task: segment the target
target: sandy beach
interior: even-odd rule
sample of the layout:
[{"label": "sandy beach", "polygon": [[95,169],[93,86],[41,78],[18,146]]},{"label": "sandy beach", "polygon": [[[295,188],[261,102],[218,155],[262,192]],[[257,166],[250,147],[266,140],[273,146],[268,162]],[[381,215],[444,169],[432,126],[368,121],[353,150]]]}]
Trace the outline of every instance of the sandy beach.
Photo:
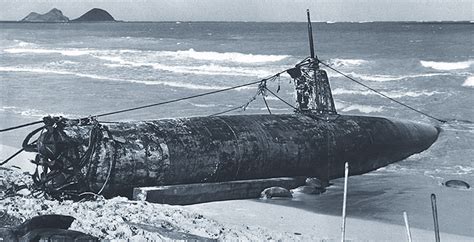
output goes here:
[{"label": "sandy beach", "polygon": [[[122,197],[107,199],[99,198],[94,201],[73,202],[69,201],[53,201],[42,198],[33,198],[25,188],[14,196],[5,198],[0,200],[0,211],[2,215],[0,226],[9,226],[16,225],[31,217],[46,214],[58,214],[74,216],[77,220],[72,224],[71,229],[96,236],[102,239],[115,240],[121,240],[128,239],[138,241],[146,239],[157,240],[173,240],[187,238],[203,240],[208,239],[223,241],[235,240],[244,241],[261,241],[265,240],[288,241],[339,241],[341,236],[341,216],[327,215],[327,211],[316,212],[290,206],[294,200],[288,199],[258,199],[225,201],[183,206],[174,206],[150,203],[142,201],[132,201]],[[355,218],[348,214],[346,229],[346,239],[350,241],[406,241],[407,237],[401,213],[399,224],[391,224],[378,221]],[[0,175],[3,185],[25,183],[32,184],[30,178],[17,168],[4,168],[0,170]],[[427,229],[411,228],[412,241],[434,241],[434,231]],[[446,233],[441,232],[441,238],[445,241],[472,241],[472,237]],[[3,156],[8,148],[3,147],[1,155]],[[296,199],[303,194],[293,193]],[[9,165],[18,164],[17,161]]]}]

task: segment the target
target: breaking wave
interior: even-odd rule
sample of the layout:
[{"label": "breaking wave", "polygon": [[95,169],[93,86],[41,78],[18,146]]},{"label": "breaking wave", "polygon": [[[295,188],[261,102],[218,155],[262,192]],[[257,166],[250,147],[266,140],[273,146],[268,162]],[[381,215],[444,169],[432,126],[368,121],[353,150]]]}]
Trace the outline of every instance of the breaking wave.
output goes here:
[{"label": "breaking wave", "polygon": [[474,60],[465,61],[459,62],[441,62],[429,61],[425,61],[421,60],[420,62],[423,67],[431,68],[433,69],[446,71],[453,70],[466,69],[470,67],[474,62]]},{"label": "breaking wave", "polygon": [[[87,78],[99,80],[115,81],[122,82],[126,82],[143,84],[148,85],[161,85],[179,88],[191,89],[196,90],[216,90],[228,88],[228,86],[224,86],[204,85],[172,81],[149,80],[145,80],[127,79],[110,77],[91,74],[80,73],[61,70],[56,70],[37,68],[30,68],[8,67],[0,67],[0,72],[19,72],[42,73],[51,74],[66,75],[70,75]],[[242,89],[246,89],[251,87],[243,87]]]},{"label": "breaking wave", "polygon": [[280,61],[290,56],[287,55],[269,55],[247,54],[235,52],[222,52],[196,51],[192,48],[188,50],[169,51],[165,51],[157,52],[157,54],[162,56],[180,59],[187,59],[189,58],[197,60],[214,61],[219,61],[240,63],[249,64],[259,63],[276,62]]},{"label": "breaking wave", "polygon": [[[431,96],[437,94],[441,93],[440,92],[434,91],[429,91],[424,90],[420,91],[392,91],[388,92],[380,91],[384,94],[392,98],[411,97],[427,96]],[[378,94],[372,91],[368,90],[349,90],[341,88],[337,88],[332,91],[332,94],[337,95],[365,95],[363,96],[372,95],[378,95]]]},{"label": "breaking wave", "polygon": [[336,101],[335,100],[335,105],[337,110],[339,110],[343,112],[358,111],[362,113],[368,113],[379,112],[383,112],[384,110],[384,108],[380,106],[381,107],[376,107],[367,105],[355,104],[348,104],[344,102]]},{"label": "breaking wave", "polygon": [[49,113],[45,111],[36,109],[25,109],[14,106],[2,106],[4,107],[0,107],[0,112],[9,112],[21,115],[21,116],[34,117],[44,117],[49,115],[54,116],[72,117],[72,118],[76,117],[80,117],[79,116],[75,114],[57,113],[58,112],[53,113]]},{"label": "breaking wave", "polygon": [[359,66],[368,63],[368,61],[367,60],[357,59],[342,59],[334,58],[336,59],[331,59],[330,62],[333,65],[337,67],[350,66]]},{"label": "breaking wave", "polygon": [[194,66],[190,65],[189,66],[181,65],[168,65],[159,63],[151,62],[145,62],[133,60],[126,60],[120,57],[116,56],[103,56],[98,58],[112,62],[116,62],[111,64],[103,64],[109,67],[150,67],[159,70],[185,74],[208,75],[240,76],[259,77],[263,77],[272,75],[274,73],[269,71],[261,69],[240,67],[233,67],[225,66],[214,64],[198,65]]},{"label": "breaking wave", "polygon": [[20,40],[14,39],[13,41],[15,42],[17,46],[23,47],[30,46],[35,46],[37,45],[33,43]]},{"label": "breaking wave", "polygon": [[[422,74],[402,75],[399,76],[395,75],[380,75],[376,74],[374,75],[360,74],[352,72],[347,75],[357,78],[368,81],[380,82],[393,81],[397,81],[407,79],[425,77],[439,76],[452,75],[449,73],[428,73]],[[342,77],[342,75],[338,74],[333,74],[332,72],[331,76],[334,77]]]},{"label": "breaking wave", "polygon": [[6,51],[4,52],[15,54],[27,54],[31,53],[36,54],[60,54],[66,56],[74,56],[89,55],[93,53],[94,53],[94,51],[86,49],[53,49],[33,48],[11,48],[3,50]]},{"label": "breaking wave", "polygon": [[131,50],[127,49],[115,50],[110,49],[108,50],[81,48],[58,48],[54,49],[40,48],[32,48],[27,45],[25,45],[19,47],[27,47],[25,48],[9,48],[4,50],[5,52],[13,54],[60,54],[66,56],[75,56],[90,55],[94,57],[106,57],[110,55],[129,53],[139,54],[143,57],[156,58],[169,58],[177,60],[187,60],[189,59],[216,62],[229,62],[245,64],[267,63],[272,62],[277,62],[289,57],[289,55],[269,55],[249,54],[233,52],[196,51],[193,49],[173,51],[153,51]]},{"label": "breaking wave", "polygon": [[197,104],[199,103],[187,102],[193,106],[203,108],[211,108],[216,107],[219,105],[213,104]]},{"label": "breaking wave", "polygon": [[469,87],[474,87],[474,76],[469,76],[464,82],[462,85],[462,86]]},{"label": "breaking wave", "polygon": [[342,111],[347,112],[354,111],[358,111],[362,113],[367,113],[380,112],[384,111],[383,107],[375,107],[367,105],[363,105],[355,104],[353,105],[352,105],[342,108]]}]

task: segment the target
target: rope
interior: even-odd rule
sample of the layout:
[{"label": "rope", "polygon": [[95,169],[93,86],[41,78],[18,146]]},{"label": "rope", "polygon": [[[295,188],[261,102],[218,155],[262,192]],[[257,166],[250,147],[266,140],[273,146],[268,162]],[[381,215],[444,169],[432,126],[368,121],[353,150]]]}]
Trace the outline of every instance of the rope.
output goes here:
[{"label": "rope", "polygon": [[[133,111],[146,108],[163,105],[181,101],[195,98],[214,94],[231,90],[240,88],[252,85],[263,82],[260,80],[244,84],[231,87],[218,90],[199,94],[170,100],[162,102],[140,106],[132,108],[125,109],[96,115],[93,117],[100,117],[112,115],[125,112]],[[287,71],[288,70],[285,70],[263,80],[268,80],[277,76]]]},{"label": "rope", "polygon": [[209,115],[209,117],[216,116],[226,113],[231,112],[236,110],[241,109],[245,106],[243,105],[233,108],[231,108],[231,109],[216,113]]},{"label": "rope", "polygon": [[295,110],[297,110],[297,108],[286,101],[277,95],[269,89],[266,86],[265,89],[281,101],[287,105],[291,107]]},{"label": "rope", "polygon": [[23,151],[24,151],[24,148],[22,148],[19,150],[4,161],[2,162],[0,162],[0,166],[1,166],[7,163],[8,162]]},{"label": "rope", "polygon": [[374,89],[360,82],[340,71],[323,62],[319,61],[319,63],[320,63],[332,70],[338,73],[352,81],[386,98],[400,105],[419,113],[425,116],[438,121],[442,123],[446,123],[447,121],[435,117],[424,112],[414,108],[404,103],[390,97],[386,95],[381,92]]},{"label": "rope", "polygon": [[[157,103],[140,106],[104,113],[91,116],[94,117],[102,117],[121,113],[133,111],[152,107],[157,106],[168,104],[181,101],[195,98],[227,91],[244,87],[252,85],[259,83],[263,81],[270,80],[280,76],[280,74],[284,73],[289,70],[287,69],[275,74],[265,79],[248,83],[231,87],[218,90],[199,94],[170,100]],[[25,127],[37,124],[43,123],[45,121],[41,120],[42,121],[37,121],[20,125],[7,128],[3,129],[0,129],[0,133]],[[89,118],[81,118],[75,120],[83,120]]]},{"label": "rope", "polygon": [[21,128],[33,125],[43,123],[43,120],[39,121],[37,121],[24,124],[20,125],[7,128],[3,129],[0,129],[0,133]]},{"label": "rope", "polygon": [[263,100],[268,111],[270,115],[272,114],[268,104],[265,98],[265,96],[262,96]]},{"label": "rope", "polygon": [[[209,117],[212,116],[217,116],[226,113],[234,111],[239,109],[243,109],[244,112],[248,106],[254,101],[255,101],[257,96],[261,94],[263,98],[265,96],[264,91],[265,93],[266,82],[275,80],[281,73],[279,73],[268,78],[261,80],[259,85],[258,86],[256,93],[251,97],[249,101],[248,101],[244,104],[237,107],[233,108],[223,111],[219,112],[209,115]],[[268,109],[268,104],[267,107]]]}]

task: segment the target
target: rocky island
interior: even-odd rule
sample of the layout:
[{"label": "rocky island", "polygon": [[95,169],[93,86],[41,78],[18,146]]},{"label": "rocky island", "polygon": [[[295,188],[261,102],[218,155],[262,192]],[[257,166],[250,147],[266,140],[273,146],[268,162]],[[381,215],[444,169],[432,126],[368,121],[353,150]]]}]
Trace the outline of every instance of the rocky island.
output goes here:
[{"label": "rocky island", "polygon": [[63,14],[61,10],[54,8],[48,12],[44,14],[39,14],[33,11],[20,21],[21,22],[57,23],[74,22],[100,22],[105,21],[110,22],[114,22],[116,21],[111,14],[104,10],[98,8],[94,8],[90,10],[76,19],[72,20],[65,16]]},{"label": "rocky island", "polygon": [[69,22],[69,18],[63,15],[62,11],[55,8],[44,14],[39,14],[35,12],[32,12],[20,21],[22,22],[55,22],[53,23],[62,22]]},{"label": "rocky island", "polygon": [[115,21],[115,19],[106,11],[102,9],[96,8],[94,8],[92,9],[81,16],[78,18],[71,21],[76,22],[88,22],[107,21]]}]

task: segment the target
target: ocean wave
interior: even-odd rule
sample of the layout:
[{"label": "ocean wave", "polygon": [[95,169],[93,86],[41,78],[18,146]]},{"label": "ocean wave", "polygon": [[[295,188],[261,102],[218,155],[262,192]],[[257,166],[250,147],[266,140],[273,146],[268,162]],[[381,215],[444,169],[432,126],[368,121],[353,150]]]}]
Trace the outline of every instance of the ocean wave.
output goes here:
[{"label": "ocean wave", "polygon": [[423,67],[431,68],[433,69],[446,71],[453,70],[466,69],[470,67],[474,62],[474,60],[463,61],[459,62],[445,62],[427,61],[421,60],[420,62]]},{"label": "ocean wave", "polygon": [[103,64],[109,67],[150,67],[157,70],[167,71],[175,73],[189,74],[202,75],[214,75],[237,76],[262,77],[273,75],[273,72],[261,69],[240,67],[232,67],[219,65],[215,64],[199,65],[194,66],[190,65],[189,66],[179,65],[170,65],[153,62],[145,62],[134,60],[127,60],[121,57],[117,56],[98,56],[98,58],[108,61],[117,63],[109,63]]},{"label": "ocean wave", "polygon": [[[420,91],[394,91],[388,92],[380,91],[384,94],[392,98],[411,97],[427,96],[431,96],[437,94],[441,93],[440,92],[434,91],[429,91],[424,90]],[[372,95],[378,95],[378,94],[372,91],[368,90],[349,90],[341,88],[337,88],[332,91],[333,96],[334,95],[365,95],[363,96]]]},{"label": "ocean wave", "polygon": [[354,104],[343,108],[342,109],[341,111],[346,112],[354,111],[358,111],[362,113],[367,113],[382,112],[384,111],[383,107],[375,107],[367,105]]},{"label": "ocean wave", "polygon": [[203,108],[212,108],[217,106],[219,105],[213,104],[201,104],[190,102],[186,102],[193,106]]},{"label": "ocean wave", "polygon": [[469,87],[474,87],[474,76],[469,76],[464,82],[462,85],[462,86]]},{"label": "ocean wave", "polygon": [[106,57],[110,55],[114,56],[118,54],[133,53],[142,55],[142,57],[147,57],[156,59],[160,57],[169,58],[179,60],[190,60],[188,59],[216,62],[228,62],[246,64],[253,64],[262,63],[277,62],[289,57],[289,55],[271,55],[249,54],[234,52],[197,51],[193,49],[172,51],[151,51],[122,49],[121,50],[115,49],[100,49],[78,48],[55,48],[51,49],[45,48],[33,48],[26,44],[21,46],[23,48],[8,48],[3,51],[13,54],[60,54],[66,56],[76,56],[89,55],[97,57]]},{"label": "ocean wave", "polygon": [[160,56],[169,57],[179,59],[191,59],[209,61],[216,61],[231,62],[249,64],[261,63],[276,62],[280,61],[290,56],[287,55],[271,55],[247,54],[235,52],[222,52],[200,51],[196,51],[192,48],[188,50],[168,51],[161,51],[156,53]]},{"label": "ocean wave", "polygon": [[380,106],[381,107],[376,107],[368,105],[355,104],[351,104],[344,102],[339,101],[335,101],[335,103],[336,109],[344,112],[357,111],[361,112],[362,113],[367,113],[380,112],[384,111],[384,108]]},{"label": "ocean wave", "polygon": [[[393,81],[397,81],[407,79],[425,77],[442,76],[449,75],[453,75],[449,73],[426,73],[422,74],[402,75],[385,75],[373,74],[375,75],[361,74],[352,72],[347,75],[367,81],[382,82]],[[344,77],[340,74],[337,74],[331,73],[330,76],[333,77]]]},{"label": "ocean wave", "polygon": [[22,47],[31,46],[35,46],[37,45],[33,43],[20,40],[14,39],[13,41],[15,42],[17,46]]},{"label": "ocean wave", "polygon": [[[146,80],[127,79],[111,77],[92,74],[74,72],[61,70],[57,70],[37,68],[6,67],[0,67],[0,72],[19,72],[42,73],[47,74],[70,75],[99,80],[136,83],[140,84],[151,85],[161,85],[173,87],[189,89],[198,90],[218,90],[222,89],[229,88],[229,86],[225,86],[205,85],[189,83],[174,81]],[[237,90],[249,89],[252,87],[244,87]]]},{"label": "ocean wave", "polygon": [[150,64],[144,64],[145,66],[148,65],[152,66],[155,69],[173,72],[176,73],[190,74],[203,75],[214,75],[237,76],[260,77],[270,76],[274,73],[266,70],[260,69],[251,68],[233,67],[224,66],[213,64],[194,66],[179,66],[167,65],[156,63]]},{"label": "ocean wave", "polygon": [[349,66],[360,66],[360,65],[368,63],[368,61],[367,60],[357,59],[342,59],[336,58],[330,60],[330,64],[336,66],[336,67]]},{"label": "ocean wave", "polygon": [[4,49],[4,52],[15,54],[31,54],[29,53],[38,54],[60,54],[66,56],[76,56],[89,55],[94,52],[94,51],[86,49],[54,49],[34,48],[7,48],[9,49]]},{"label": "ocean wave", "polygon": [[49,115],[52,116],[57,116],[70,117],[74,118],[79,117],[78,115],[74,114],[70,114],[59,112],[47,112],[45,111],[32,108],[31,109],[27,108],[22,108],[14,106],[2,106],[4,107],[0,107],[0,112],[9,112],[17,114],[20,114],[21,116],[34,117],[44,117]]}]

